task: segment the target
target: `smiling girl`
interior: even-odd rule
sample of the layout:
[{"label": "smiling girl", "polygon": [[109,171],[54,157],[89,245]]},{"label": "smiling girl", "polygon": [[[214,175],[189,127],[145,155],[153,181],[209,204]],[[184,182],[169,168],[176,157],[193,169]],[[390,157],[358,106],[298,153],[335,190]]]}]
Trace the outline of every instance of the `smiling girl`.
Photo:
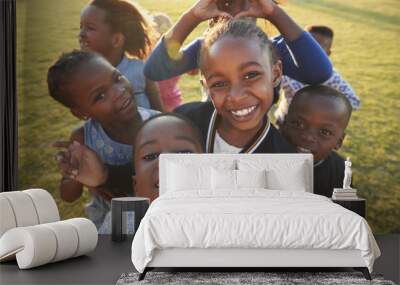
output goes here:
[{"label": "smiling girl", "polygon": [[[276,3],[281,1],[265,0],[198,0],[193,6],[183,13],[176,23],[158,43],[146,61],[144,72],[148,79],[157,81],[166,79],[183,74],[198,67],[199,60],[198,55],[204,40],[203,38],[198,38],[182,48],[182,46],[187,38],[200,23],[208,21],[210,28],[222,18],[244,19],[254,23],[258,19],[272,23],[279,30],[280,35],[272,39],[272,44],[276,49],[282,62],[283,74],[307,84],[318,84],[328,80],[332,73],[332,66],[327,56],[314,39],[306,32]],[[279,98],[280,83],[274,87],[274,102]]]},{"label": "smiling girl", "polygon": [[102,55],[126,77],[130,81],[134,88],[135,94],[135,99],[138,106],[162,111],[162,104],[158,93],[158,89],[155,83],[146,79],[143,72],[144,62],[152,47],[154,39],[154,32],[146,18],[144,12],[128,0],[93,0],[81,11],[80,24],[80,29],[78,37],[81,49],[98,52]]},{"label": "smiling girl", "polygon": [[282,73],[282,66],[281,61],[277,59],[271,42],[263,31],[252,22],[239,20],[218,23],[208,34],[203,43],[200,55],[200,68],[202,73],[204,90],[211,98],[211,102],[201,103],[191,103],[180,106],[176,111],[187,115],[199,127],[202,132],[207,152],[214,153],[276,153],[295,152],[294,148],[285,141],[269,121],[267,114],[273,102],[273,89],[280,81]]},{"label": "smiling girl", "polygon": [[[124,165],[130,162],[132,157],[132,145],[136,137],[137,130],[142,122],[157,112],[155,111],[139,107],[135,104],[133,88],[127,79],[105,59],[97,53],[84,51],[75,51],[63,55],[49,68],[47,78],[49,95],[68,108],[75,117],[85,120],[84,126],[74,130],[71,134],[69,143],[74,141],[88,146],[99,156],[104,163],[111,165]],[[83,189],[83,184],[71,178],[70,174],[66,172],[67,167],[71,162],[67,152],[60,152],[57,157],[62,179],[60,183],[61,198],[68,202],[73,202],[81,196]],[[105,215],[110,209],[109,200],[119,193],[113,193],[111,189],[93,188],[88,187],[92,194],[92,201],[87,207],[88,216],[98,228],[102,223]]]}]

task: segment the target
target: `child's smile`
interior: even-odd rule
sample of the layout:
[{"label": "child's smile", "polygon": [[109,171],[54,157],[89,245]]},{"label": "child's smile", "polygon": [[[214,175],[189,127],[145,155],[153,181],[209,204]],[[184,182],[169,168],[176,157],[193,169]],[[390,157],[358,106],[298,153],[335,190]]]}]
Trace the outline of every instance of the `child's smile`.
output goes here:
[{"label": "child's smile", "polygon": [[227,36],[216,42],[210,47],[205,57],[203,66],[206,88],[212,99],[215,108],[222,119],[221,125],[233,130],[250,132],[255,134],[262,126],[264,118],[271,106],[273,97],[273,69],[268,54],[260,48],[260,45],[246,39]]},{"label": "child's smile", "polygon": [[252,115],[256,112],[256,107],[257,109],[258,105],[253,105],[253,106],[241,108],[242,109],[232,110],[231,109],[232,116],[233,116],[235,120],[243,122],[244,121],[251,119]]},{"label": "child's smile", "polygon": [[111,38],[112,34],[109,25],[105,21],[105,12],[101,9],[91,5],[89,5],[83,10],[81,14],[79,38],[79,43],[82,50],[90,50],[98,52],[102,54],[108,54],[112,48],[111,43]]},{"label": "child's smile", "polygon": [[129,92],[127,88],[124,88],[124,90],[122,94],[121,93],[121,97],[120,101],[123,103],[116,108],[120,111],[118,112],[132,112],[132,110],[134,107],[134,102],[133,95]]},{"label": "child's smile", "polygon": [[104,126],[109,126],[130,122],[138,114],[136,105],[134,100],[133,89],[129,82],[108,62],[103,58],[99,57],[94,59],[80,69],[73,79],[74,84],[69,88],[76,106],[74,109],[84,116],[92,118],[99,122]]}]

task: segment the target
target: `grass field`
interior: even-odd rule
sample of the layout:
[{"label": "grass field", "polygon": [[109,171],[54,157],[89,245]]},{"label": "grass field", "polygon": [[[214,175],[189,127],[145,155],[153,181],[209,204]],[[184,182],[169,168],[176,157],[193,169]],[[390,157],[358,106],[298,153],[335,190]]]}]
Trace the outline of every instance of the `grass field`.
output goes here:
[{"label": "grass field", "polygon": [[[400,122],[400,49],[400,2],[396,0],[355,0],[351,1],[337,0],[294,0],[285,2],[284,8],[302,25],[314,23],[330,25],[336,31],[333,52],[331,58],[335,66],[352,85],[363,102],[361,109],[353,114],[344,145],[340,152],[344,156],[350,156],[353,161],[354,182],[359,190],[359,195],[368,200],[367,216],[374,233],[400,232],[400,151],[398,126]],[[89,198],[86,190],[82,199],[72,204],[63,203],[59,198],[58,187],[59,176],[54,158],[56,151],[50,144],[56,140],[67,139],[72,129],[81,123],[70,114],[68,110],[56,103],[47,95],[46,76],[48,67],[61,52],[66,52],[78,47],[77,38],[80,11],[88,0],[17,0],[17,64],[19,143],[19,162],[18,185],[19,189],[38,187],[46,189],[53,193],[59,207],[62,218],[84,215],[83,204]],[[172,0],[140,0],[140,4],[150,11],[164,11],[176,20],[183,11],[191,5],[192,1]],[[186,101],[198,100],[201,96],[198,79],[191,77],[183,77],[179,84]],[[205,26],[201,25],[190,37],[192,38],[201,33]]]}]

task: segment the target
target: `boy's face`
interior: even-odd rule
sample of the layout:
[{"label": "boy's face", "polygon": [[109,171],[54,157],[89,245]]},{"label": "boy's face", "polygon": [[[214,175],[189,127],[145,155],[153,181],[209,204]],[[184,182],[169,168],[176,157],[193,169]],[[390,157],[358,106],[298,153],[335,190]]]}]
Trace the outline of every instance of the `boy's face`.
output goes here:
[{"label": "boy's face", "polygon": [[83,64],[71,78],[71,84],[66,88],[67,93],[71,95],[71,99],[75,107],[71,109],[72,113],[81,118],[92,118],[104,125],[121,122],[128,122],[136,117],[137,113],[137,107],[134,98],[133,88],[127,79],[123,76],[110,64],[103,58],[98,56]]},{"label": "boy's face", "polygon": [[82,50],[89,50],[97,52],[103,55],[107,55],[112,49],[112,32],[110,27],[105,21],[105,11],[97,7],[92,5],[87,5],[81,13],[80,24],[79,40],[80,46]]},{"label": "boy's face", "polygon": [[135,176],[133,178],[134,184],[133,186],[136,196],[147,197],[152,201],[158,197],[159,193],[159,169],[158,158],[161,153],[202,153],[202,148],[201,143],[192,128],[186,122],[174,117],[161,117],[155,119],[147,124],[137,135],[134,153]]},{"label": "boy's face", "polygon": [[217,41],[209,48],[204,58],[202,69],[205,81],[205,90],[211,97],[214,105],[218,113],[222,118],[222,123],[232,129],[243,131],[257,130],[261,127],[264,117],[270,108],[273,100],[273,80],[279,78],[281,72],[279,65],[271,66],[270,60],[267,52],[261,50],[260,46],[253,41],[247,39],[237,38],[233,38],[228,36]]},{"label": "boy's face", "polygon": [[282,134],[288,141],[296,147],[298,152],[305,153],[312,153],[314,157],[314,162],[325,159],[333,149],[338,149],[341,145],[344,135],[344,131],[348,122],[348,113],[343,103],[336,99],[317,96],[304,96],[300,99],[295,101],[295,105],[291,105],[282,127]]},{"label": "boy's face", "polygon": [[329,57],[330,53],[331,55],[331,51],[333,40],[334,39],[325,36],[321,34],[317,33],[310,33],[313,37],[319,44]]}]

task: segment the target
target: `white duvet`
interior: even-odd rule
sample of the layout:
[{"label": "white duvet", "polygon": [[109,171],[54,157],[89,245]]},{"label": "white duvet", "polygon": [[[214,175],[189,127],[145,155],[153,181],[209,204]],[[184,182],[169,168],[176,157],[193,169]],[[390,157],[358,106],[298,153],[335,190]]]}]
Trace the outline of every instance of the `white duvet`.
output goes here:
[{"label": "white duvet", "polygon": [[136,269],[141,273],[152,258],[155,249],[176,248],[270,248],[279,249],[283,248],[296,249],[359,249],[371,273],[374,261],[380,255],[380,251],[365,219],[358,215],[332,202],[326,197],[304,192],[280,191],[271,191],[263,189],[249,189],[232,192],[219,192],[217,197],[213,194],[208,196],[204,191],[200,197],[197,191],[174,192],[165,194],[154,201],[140,224],[132,244],[132,261]]}]

